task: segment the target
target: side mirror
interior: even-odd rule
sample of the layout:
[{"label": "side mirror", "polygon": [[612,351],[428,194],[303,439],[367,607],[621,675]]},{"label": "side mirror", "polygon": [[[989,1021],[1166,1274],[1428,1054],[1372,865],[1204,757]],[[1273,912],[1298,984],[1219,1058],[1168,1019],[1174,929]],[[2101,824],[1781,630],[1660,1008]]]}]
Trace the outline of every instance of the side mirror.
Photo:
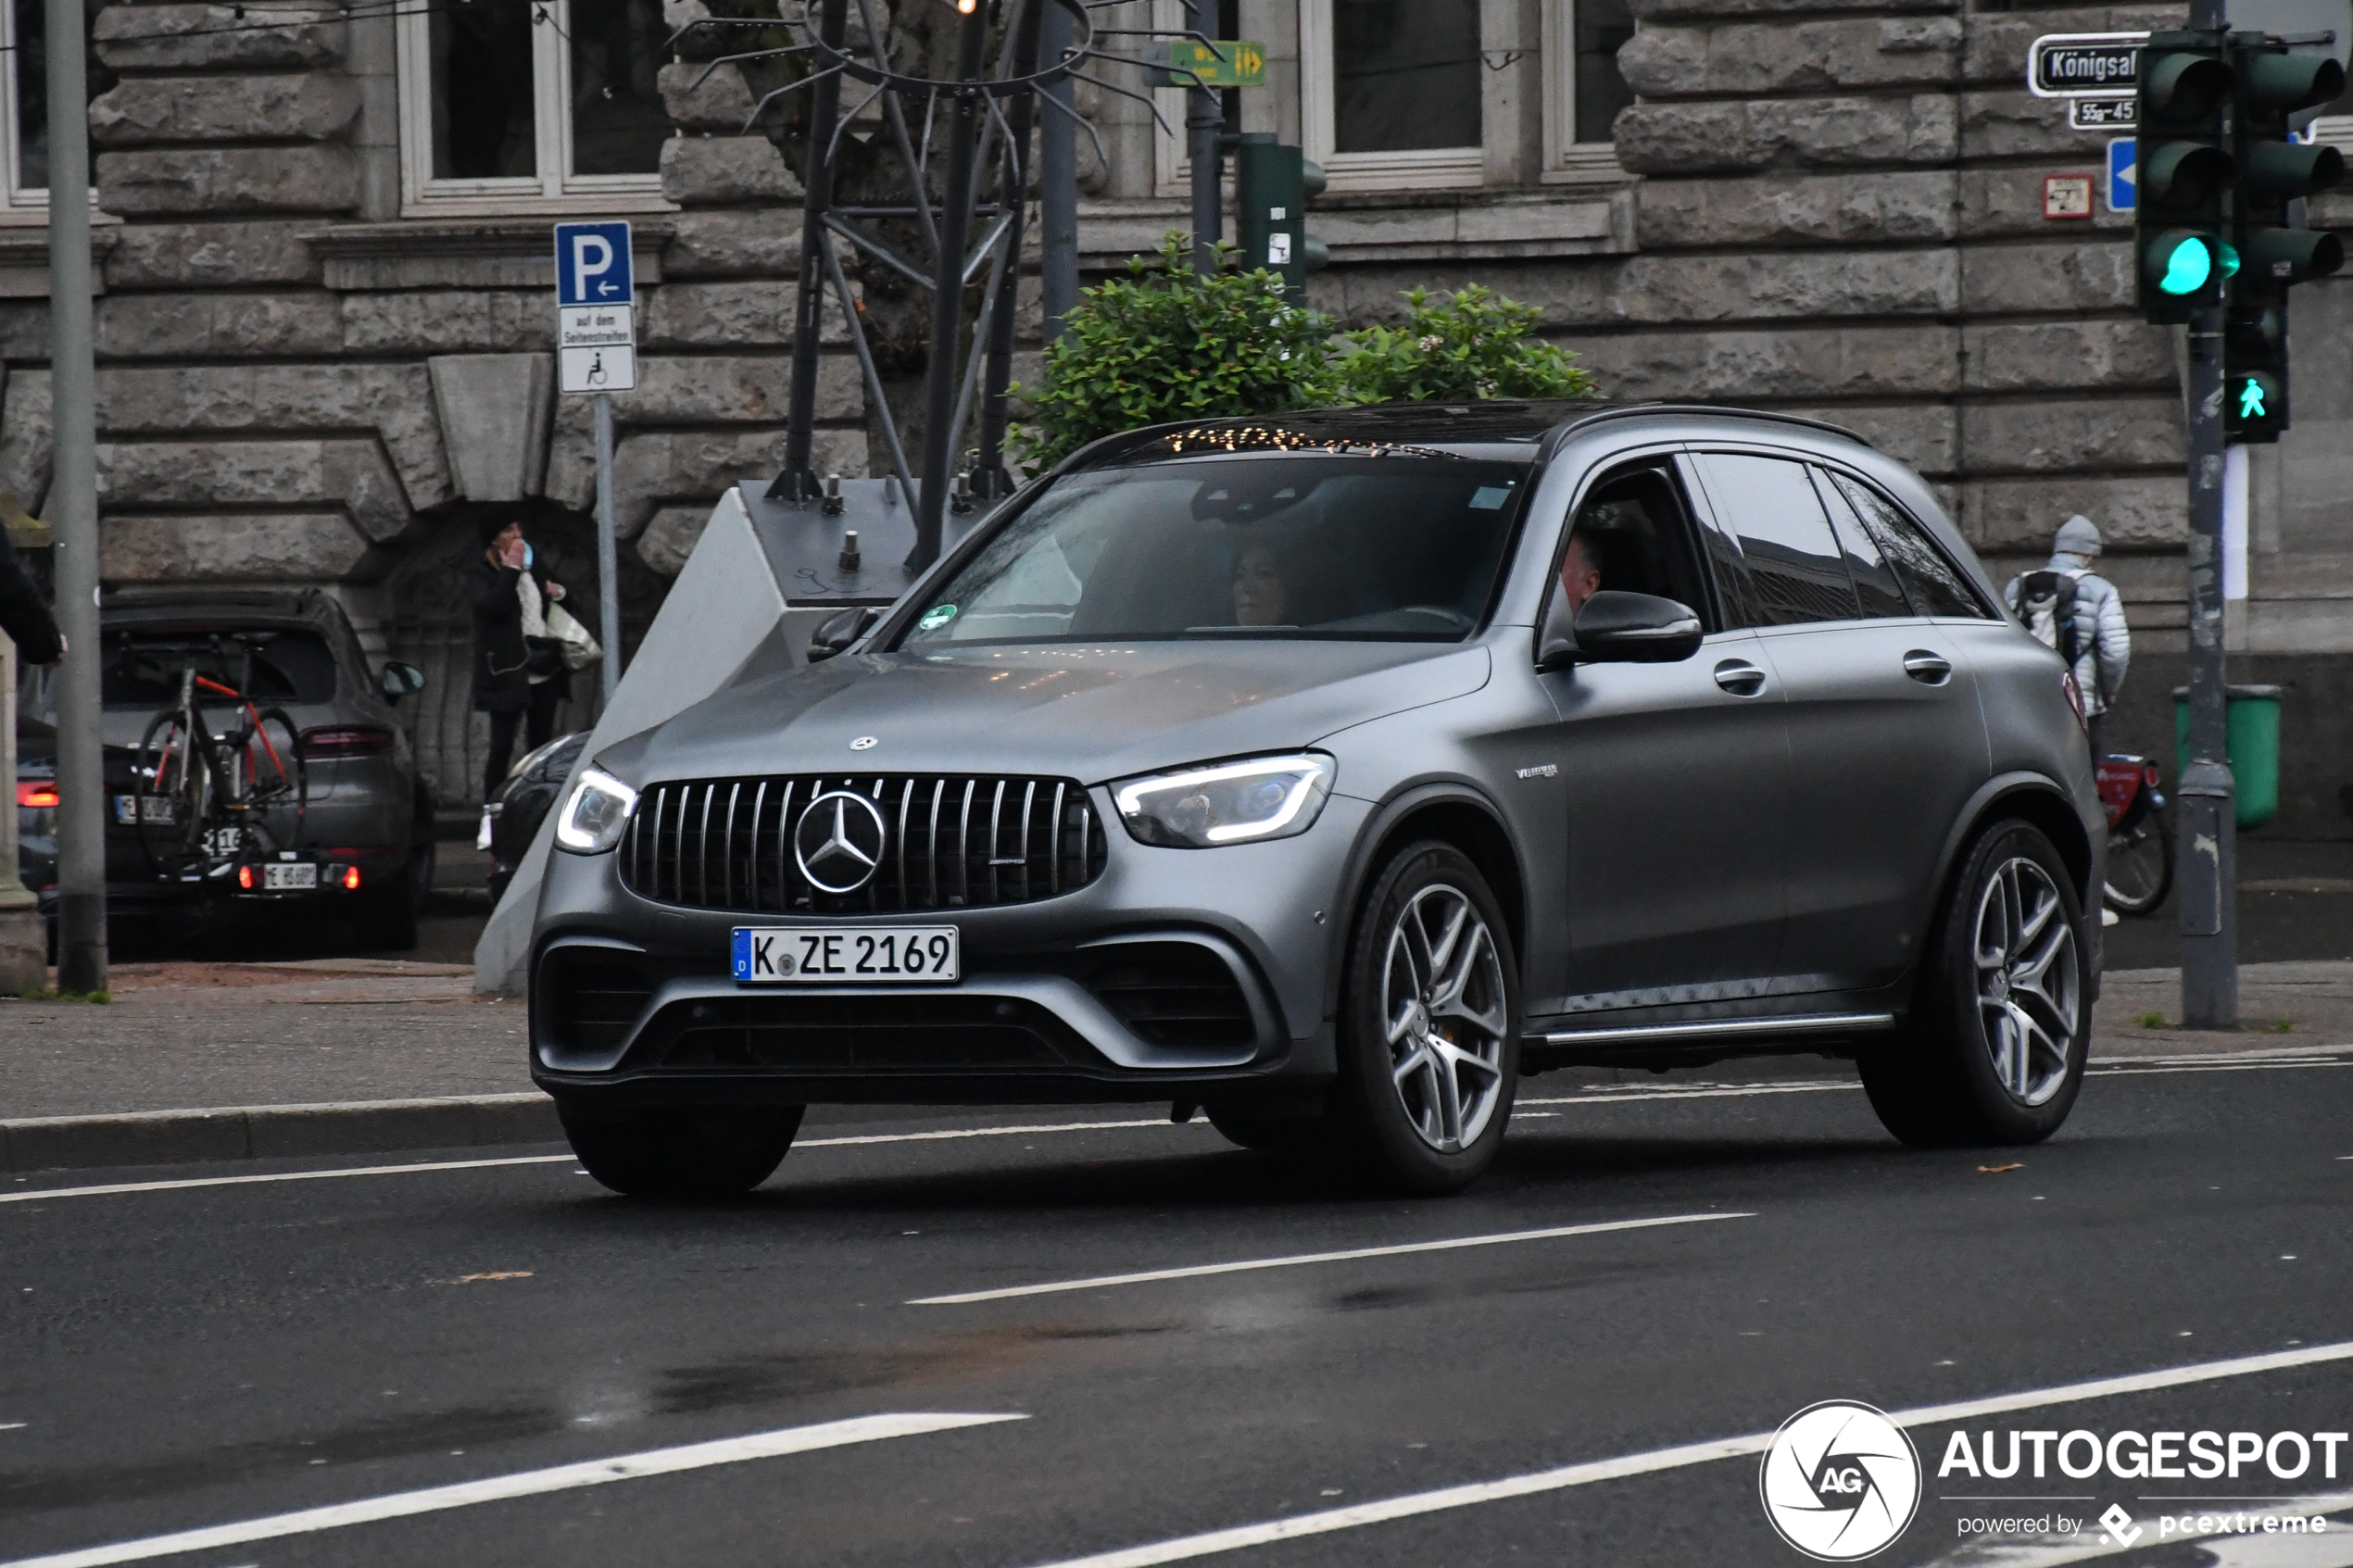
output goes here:
[{"label": "side mirror", "polygon": [[379,688],[388,701],[396,703],[401,697],[422,692],[426,684],[426,678],[422,671],[410,664],[395,661],[384,664],[379,678]]},{"label": "side mirror", "polygon": [[872,607],[858,607],[842,610],[822,621],[812,633],[807,652],[807,661],[812,664],[835,657],[849,648],[863,635],[880,617],[881,609]]},{"label": "side mirror", "polygon": [[1616,590],[1595,592],[1570,621],[1564,596],[1555,593],[1539,640],[1538,669],[1551,671],[1577,663],[1629,662],[1677,662],[1691,657],[1699,647],[1705,631],[1696,613],[1684,604],[1664,597]]}]

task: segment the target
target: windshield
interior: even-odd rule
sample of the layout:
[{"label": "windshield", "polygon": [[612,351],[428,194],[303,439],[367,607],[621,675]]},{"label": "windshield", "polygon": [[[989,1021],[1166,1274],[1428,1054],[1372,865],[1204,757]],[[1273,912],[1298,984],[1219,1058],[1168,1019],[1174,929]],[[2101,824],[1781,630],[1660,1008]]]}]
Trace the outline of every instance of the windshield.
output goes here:
[{"label": "windshield", "polygon": [[[241,692],[256,703],[321,704],[333,700],[337,675],[332,653],[323,638],[307,632],[175,630],[166,633],[109,633],[101,679],[103,707],[160,709],[179,701],[182,671],[193,662],[197,676]],[[229,699],[198,688],[207,700]],[[250,651],[249,681],[245,659]]]},{"label": "windshield", "polygon": [[1060,481],[994,536],[928,602],[899,645],[1242,637],[1459,641],[1482,619],[1509,542],[1529,471],[1524,466],[1431,452],[1381,456],[1218,457],[1076,474]]}]

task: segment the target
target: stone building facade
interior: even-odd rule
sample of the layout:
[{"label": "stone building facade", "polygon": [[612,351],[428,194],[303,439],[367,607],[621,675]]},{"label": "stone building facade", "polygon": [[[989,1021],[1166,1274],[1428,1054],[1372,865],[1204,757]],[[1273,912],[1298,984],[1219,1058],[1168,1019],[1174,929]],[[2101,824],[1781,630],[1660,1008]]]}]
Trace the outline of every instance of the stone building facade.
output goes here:
[{"label": "stone building facade", "polygon": [[[799,185],[775,144],[739,130],[768,80],[665,55],[662,38],[704,0],[484,1],[472,7],[358,6],[341,18],[267,5],[125,4],[93,9],[103,570],[107,580],[331,583],[374,641],[442,677],[416,722],[452,800],[466,789],[462,637],[451,583],[485,508],[524,511],[565,577],[595,594],[587,406],[553,395],[549,224],[560,218],[625,214],[636,223],[643,379],[617,400],[623,609],[642,625],[724,486],[773,471],[785,420]],[[2067,129],[2064,106],[2024,91],[2025,48],[2037,33],[2175,26],[2180,6],[1999,10],[1974,0],[1226,0],[1220,31],[1266,44],[1269,85],[1230,95],[1233,124],[1302,143],[1332,176],[1309,221],[1334,254],[1311,297],[1346,323],[1394,317],[1404,287],[1481,282],[1534,306],[1615,398],[1709,399],[1771,406],[1844,422],[1929,474],[1997,572],[2038,560],[2057,522],[2079,509],[2100,523],[2140,641],[2120,739],[2167,749],[2167,694],[2182,669],[2183,491],[2177,339],[2133,318],[2126,217],[2046,218],[2044,177],[2100,169],[2105,138]],[[2253,459],[2250,594],[2233,608],[2234,672],[2290,684],[2287,832],[2352,832],[2337,791],[2352,775],[2353,549],[2336,538],[2353,438],[2353,282],[2296,291],[2296,430]],[[16,81],[0,236],[0,484],[36,506],[47,484],[45,294],[32,92]],[[1138,100],[1082,85],[1082,261],[1105,270],[1185,222],[1183,148]],[[865,471],[865,413],[854,363],[837,343],[824,360],[820,467]],[[1099,25],[1176,25],[1179,0],[1128,0]],[[2352,202],[2315,215],[2353,225]]]}]

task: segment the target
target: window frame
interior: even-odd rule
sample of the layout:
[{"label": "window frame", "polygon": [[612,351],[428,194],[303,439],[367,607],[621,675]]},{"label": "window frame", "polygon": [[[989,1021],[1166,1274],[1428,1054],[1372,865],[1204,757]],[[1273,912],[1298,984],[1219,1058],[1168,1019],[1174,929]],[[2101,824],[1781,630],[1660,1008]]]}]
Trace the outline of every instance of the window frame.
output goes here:
[{"label": "window frame", "polygon": [[661,173],[587,175],[574,173],[572,127],[571,0],[535,0],[533,44],[534,132],[540,168],[537,175],[461,179],[436,178],[433,172],[434,87],[431,66],[431,6],[407,7],[397,15],[396,52],[403,216],[672,211],[676,206],[662,197]]},{"label": "window frame", "polygon": [[[0,166],[0,228],[45,227],[48,220],[48,187],[19,185],[22,151],[19,120],[20,87],[17,68],[19,58],[16,6],[12,0],[0,0],[0,49],[8,64],[0,72],[0,157],[5,157],[5,166]],[[94,224],[120,223],[120,219],[98,209],[96,182],[93,179],[89,196]],[[98,95],[93,83],[92,100]]]},{"label": "window frame", "polygon": [[1576,71],[1576,12],[1579,0],[1545,0],[1541,22],[1543,141],[1541,179],[1546,183],[1616,182],[1626,178],[1614,141],[1581,142],[1577,139]]},{"label": "window frame", "polygon": [[[1843,483],[1857,485],[1887,505],[1947,569],[1966,597],[1978,605],[1979,614],[1971,617],[1955,617],[1915,608],[1916,618],[1935,621],[2002,621],[2008,618],[1996,599],[1989,602],[1973,575],[1953,556],[1932,528],[1922,522],[1915,512],[1889,493],[1886,487],[1855,469],[1818,457],[1807,458],[1834,486]],[[1913,593],[1900,567],[1891,560],[1908,602]],[[1854,506],[1851,496],[1846,504]]]},{"label": "window frame", "polygon": [[[1484,142],[1468,147],[1371,153],[1336,152],[1336,83],[1331,65],[1334,32],[1333,0],[1299,0],[1301,144],[1306,157],[1325,169],[1330,191],[1475,188],[1485,183],[1489,152]],[[1482,14],[1480,78],[1482,126],[1493,121],[1485,109],[1499,73],[1487,69],[1484,21],[1485,0],[1479,0]]]},{"label": "window frame", "polygon": [[1598,491],[1637,471],[1647,470],[1662,475],[1678,500],[1686,567],[1694,571],[1704,602],[1691,606],[1702,621],[1705,635],[1711,636],[1734,629],[1731,624],[1731,599],[1720,580],[1713,542],[1718,532],[1705,499],[1695,494],[1695,479],[1685,449],[1677,445],[1646,449],[1637,448],[1615,453],[1585,476],[1560,522],[1550,554],[1544,593],[1536,619],[1535,643],[1540,646],[1550,613],[1564,591],[1561,577],[1567,549],[1580,515]]}]

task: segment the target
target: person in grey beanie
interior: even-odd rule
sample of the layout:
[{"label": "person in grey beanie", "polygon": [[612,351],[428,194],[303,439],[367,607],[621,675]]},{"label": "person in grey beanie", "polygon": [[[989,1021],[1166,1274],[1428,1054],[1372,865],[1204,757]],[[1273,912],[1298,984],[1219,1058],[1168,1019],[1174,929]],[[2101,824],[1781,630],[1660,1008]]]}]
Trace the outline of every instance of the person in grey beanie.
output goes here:
[{"label": "person in grey beanie", "polygon": [[2104,755],[2103,716],[2114,704],[2130,663],[2131,640],[2120,596],[2113,584],[2092,570],[2102,550],[2102,536],[2087,517],[2072,515],[2058,528],[2050,562],[2043,569],[2015,577],[2005,590],[2008,606],[2033,635],[2060,653],[2071,665],[2085,707],[2090,749],[2095,765]]}]

